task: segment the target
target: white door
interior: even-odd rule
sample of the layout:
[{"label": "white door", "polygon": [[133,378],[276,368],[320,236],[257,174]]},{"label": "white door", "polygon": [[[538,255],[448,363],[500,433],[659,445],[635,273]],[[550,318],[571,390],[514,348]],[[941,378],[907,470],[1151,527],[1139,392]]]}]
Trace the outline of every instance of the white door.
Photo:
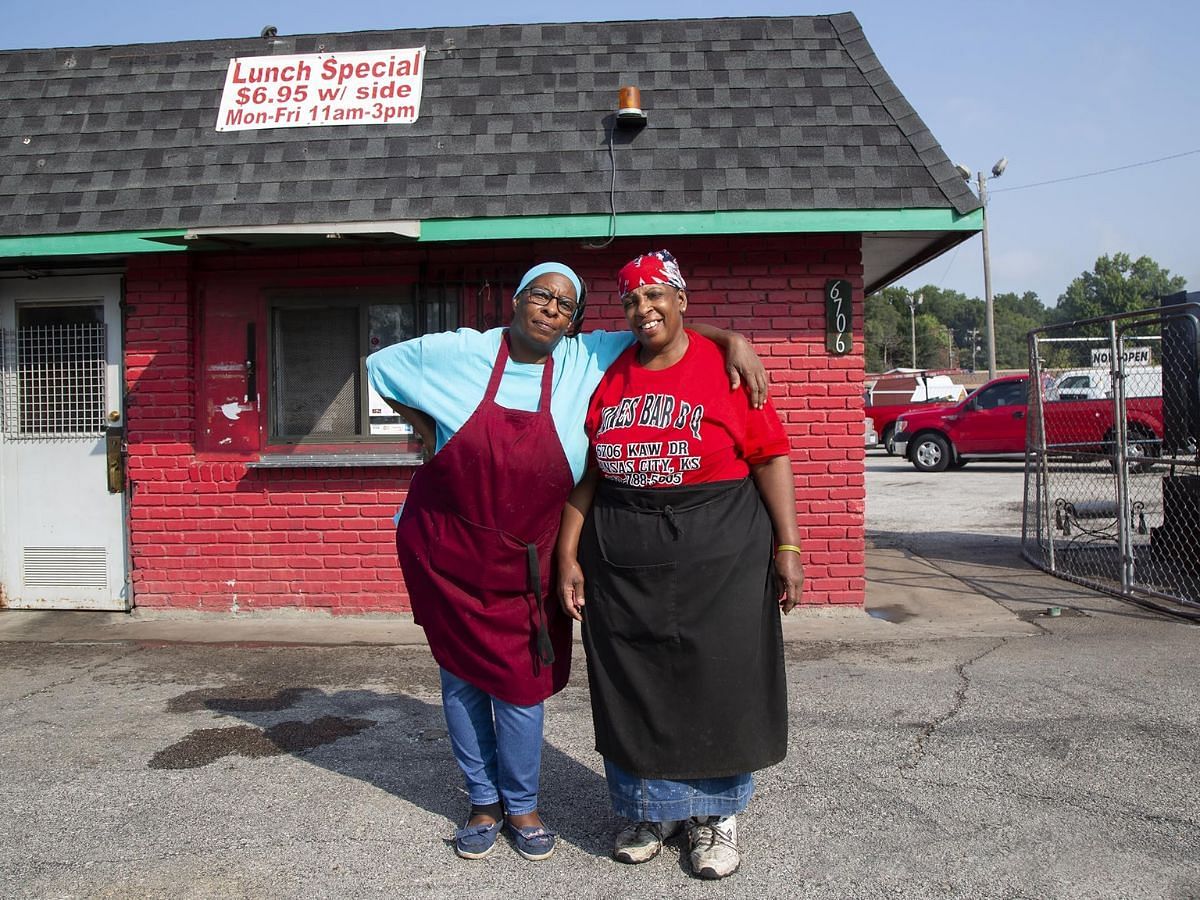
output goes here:
[{"label": "white door", "polygon": [[[120,276],[65,276],[0,280],[0,531],[0,605],[12,608],[122,610],[130,607],[125,532],[125,500],[120,438],[122,431]],[[117,468],[109,472],[110,443]]]}]

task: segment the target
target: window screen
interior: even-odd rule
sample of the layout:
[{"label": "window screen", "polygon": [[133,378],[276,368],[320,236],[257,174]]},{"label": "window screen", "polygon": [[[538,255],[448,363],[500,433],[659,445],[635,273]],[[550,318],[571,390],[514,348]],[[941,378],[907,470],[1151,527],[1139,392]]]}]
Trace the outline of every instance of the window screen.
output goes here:
[{"label": "window screen", "polygon": [[321,300],[310,297],[276,297],[271,310],[271,439],[284,441],[339,442],[373,437],[377,439],[407,439],[413,430],[370,390],[365,375],[365,357],[372,351],[416,336],[421,315],[413,301],[411,287],[389,290],[343,291]]},{"label": "window screen", "polygon": [[[365,360],[369,353],[422,334],[458,328],[465,318],[476,319],[475,327],[487,327],[502,318],[502,298],[512,295],[496,279],[486,278],[476,282],[440,281],[379,287],[348,287],[273,294],[269,300],[270,440],[282,442],[407,441],[413,436],[411,426],[370,389],[365,372]],[[469,304],[464,314],[464,296]]]},{"label": "window screen", "polygon": [[30,438],[95,436],[103,433],[106,425],[106,334],[99,306],[69,306],[65,307],[27,307],[18,310],[16,334],[6,338],[3,359],[4,429],[9,436]]},{"label": "window screen", "polygon": [[313,308],[278,308],[275,313],[275,375],[274,407],[276,431],[280,436],[321,436],[335,438],[352,438],[360,433],[359,315],[357,307],[335,307]]}]

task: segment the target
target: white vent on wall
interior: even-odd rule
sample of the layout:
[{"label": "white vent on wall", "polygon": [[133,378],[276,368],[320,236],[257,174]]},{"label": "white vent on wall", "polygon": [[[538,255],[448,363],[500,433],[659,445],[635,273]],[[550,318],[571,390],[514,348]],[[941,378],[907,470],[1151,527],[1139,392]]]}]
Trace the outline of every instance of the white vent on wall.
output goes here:
[{"label": "white vent on wall", "polygon": [[106,547],[25,547],[23,551],[23,584],[29,587],[55,587],[106,588],[108,583],[107,571],[108,567]]}]

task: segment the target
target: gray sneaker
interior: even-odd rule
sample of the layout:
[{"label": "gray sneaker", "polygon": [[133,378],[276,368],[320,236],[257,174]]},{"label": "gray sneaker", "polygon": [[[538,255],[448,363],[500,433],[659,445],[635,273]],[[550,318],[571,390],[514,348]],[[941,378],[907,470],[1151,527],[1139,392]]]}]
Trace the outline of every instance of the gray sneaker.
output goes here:
[{"label": "gray sneaker", "polygon": [[643,863],[655,857],[662,850],[663,842],[678,834],[684,825],[684,821],[670,820],[663,822],[639,821],[628,826],[619,831],[614,839],[613,858],[620,862],[630,864]]},{"label": "gray sneaker", "polygon": [[740,857],[737,845],[736,816],[717,817],[717,816],[694,818],[688,820],[689,859],[693,874],[704,879],[717,879],[725,877],[736,871],[740,863]]}]

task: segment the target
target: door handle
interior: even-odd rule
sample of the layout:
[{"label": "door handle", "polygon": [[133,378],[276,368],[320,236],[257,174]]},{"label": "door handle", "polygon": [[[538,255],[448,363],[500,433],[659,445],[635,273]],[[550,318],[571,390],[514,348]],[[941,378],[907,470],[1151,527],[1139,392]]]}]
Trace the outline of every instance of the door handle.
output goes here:
[{"label": "door handle", "polygon": [[106,462],[107,484],[109,493],[122,493],[125,488],[125,444],[124,439],[125,429],[121,426],[111,426],[106,429]]},{"label": "door handle", "polygon": [[247,342],[245,366],[246,382],[246,391],[244,402],[248,404],[257,403],[257,374],[255,363],[257,357],[256,328],[254,323],[248,323],[246,333]]}]

